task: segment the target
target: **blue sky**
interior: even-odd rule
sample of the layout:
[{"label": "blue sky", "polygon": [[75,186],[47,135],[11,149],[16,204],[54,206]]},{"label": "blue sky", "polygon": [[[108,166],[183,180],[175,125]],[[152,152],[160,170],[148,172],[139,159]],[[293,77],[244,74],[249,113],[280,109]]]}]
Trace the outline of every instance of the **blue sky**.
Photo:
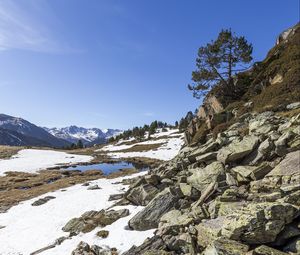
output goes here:
[{"label": "blue sky", "polygon": [[262,60],[280,32],[296,23],[299,19],[299,0],[256,0],[248,1],[234,0],[226,1],[218,0],[91,0],[0,0],[0,112],[22,117],[40,126],[64,126],[74,124],[87,127],[99,127],[126,128],[151,122],[156,119],[172,123],[184,115],[189,110],[194,110],[200,103],[187,89],[195,62],[198,47],[215,38],[222,28],[230,28],[240,35],[244,35],[254,45],[254,60]]}]

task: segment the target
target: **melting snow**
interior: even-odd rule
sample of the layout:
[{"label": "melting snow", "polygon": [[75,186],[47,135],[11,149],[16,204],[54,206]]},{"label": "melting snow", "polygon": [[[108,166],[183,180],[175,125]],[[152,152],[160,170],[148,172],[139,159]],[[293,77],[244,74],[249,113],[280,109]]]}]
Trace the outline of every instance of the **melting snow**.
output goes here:
[{"label": "melting snow", "polygon": [[58,166],[60,164],[66,164],[84,162],[88,162],[94,158],[90,156],[70,154],[63,152],[56,151],[50,150],[44,150],[26,149],[20,151],[15,155],[8,159],[4,159],[0,160],[0,176],[5,174],[5,172],[10,171],[28,172],[33,173],[46,168]]},{"label": "melting snow", "polygon": [[[156,139],[142,142],[139,142],[127,145],[121,143],[131,142],[135,139],[123,140],[119,141],[116,145],[108,145],[97,151],[104,151],[108,152],[108,155],[114,158],[139,157],[144,157],[153,158],[161,160],[169,160],[175,157],[178,153],[184,143],[183,134],[178,134],[178,130],[177,129],[173,130],[169,130],[166,132],[159,132],[151,136]],[[157,144],[162,144],[160,147],[154,150],[143,151],[135,152],[118,152],[118,151],[131,148],[136,145]]]},{"label": "melting snow", "polygon": [[[123,192],[128,187],[121,184],[112,184],[128,177],[121,177],[114,179],[101,179],[90,182],[92,186],[96,184],[103,189],[97,190],[87,190],[86,186],[77,185],[67,188],[65,192],[59,191],[51,192],[27,201],[23,202],[18,205],[13,207],[6,213],[0,214],[0,225],[5,226],[5,228],[0,229],[0,255],[26,255],[51,244],[58,238],[64,236],[68,236],[68,233],[62,231],[62,228],[71,218],[78,217],[85,212],[91,210],[100,210],[110,207],[114,201],[108,201],[109,195]],[[84,234],[82,233],[65,241],[60,245],[39,254],[44,255],[49,254],[70,254],[81,240],[91,244],[95,244],[101,246],[108,246],[117,248],[121,252],[127,251],[133,245],[140,245],[148,237],[153,235],[154,230],[142,231],[134,231],[126,229],[128,220],[141,210],[144,207],[130,206],[119,206],[112,209],[128,208],[130,211],[130,215],[120,219],[110,225],[103,228],[99,227],[89,233]],[[45,204],[38,206],[30,206],[34,201],[48,195],[56,197]],[[109,236],[105,239],[96,236],[96,232],[102,229],[109,230]],[[139,173],[132,176],[142,175],[146,173]]]}]

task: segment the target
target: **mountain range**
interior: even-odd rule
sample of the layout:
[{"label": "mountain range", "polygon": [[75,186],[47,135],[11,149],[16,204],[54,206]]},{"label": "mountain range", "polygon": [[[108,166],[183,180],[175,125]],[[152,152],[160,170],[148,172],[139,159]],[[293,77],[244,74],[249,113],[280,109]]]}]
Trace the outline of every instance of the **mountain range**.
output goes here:
[{"label": "mountain range", "polygon": [[74,125],[71,126],[59,128],[53,127],[55,128],[48,128],[44,127],[45,130],[54,136],[58,138],[63,139],[71,143],[77,143],[79,139],[80,140],[82,141],[84,145],[89,146],[93,146],[91,145],[105,143],[107,139],[121,132],[121,130],[117,129],[108,129],[90,128],[78,127]]},{"label": "mountain range", "polygon": [[122,132],[117,129],[107,129],[103,130],[96,128],[87,128],[72,126],[61,128],[43,128],[36,125],[28,121],[18,117],[15,117],[4,114],[0,114],[0,145],[25,146],[34,146],[57,147],[57,148],[62,147],[68,146],[72,143],[76,143],[78,140],[82,140],[83,144],[87,146],[91,146],[95,144],[105,143],[108,138]]}]

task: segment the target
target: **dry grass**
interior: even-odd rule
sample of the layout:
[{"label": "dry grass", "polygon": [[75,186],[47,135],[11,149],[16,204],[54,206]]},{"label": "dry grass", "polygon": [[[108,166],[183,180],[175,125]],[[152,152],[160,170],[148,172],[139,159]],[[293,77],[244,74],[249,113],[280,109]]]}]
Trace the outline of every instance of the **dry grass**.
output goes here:
[{"label": "dry grass", "polygon": [[0,177],[0,210],[7,209],[21,202],[44,194],[53,191],[66,188],[80,183],[85,183],[85,182],[102,178],[108,178],[110,179],[129,175],[138,172],[135,168],[130,168],[115,172],[105,177],[102,172],[97,170],[86,171],[84,172],[68,170],[70,171],[45,170],[37,174],[33,174],[20,172],[8,172],[6,176]]},{"label": "dry grass", "polygon": [[286,117],[290,118],[299,114],[300,114],[300,108],[292,110],[289,111],[279,112],[276,114],[282,117]]},{"label": "dry grass", "polygon": [[12,156],[18,153],[18,151],[22,150],[23,148],[24,150],[24,147],[10,146],[8,146],[0,145],[0,159],[10,158]]},{"label": "dry grass", "polygon": [[112,152],[142,152],[153,150],[156,150],[164,144],[165,143],[158,143],[154,144],[137,144],[129,148],[121,150],[115,151]]}]

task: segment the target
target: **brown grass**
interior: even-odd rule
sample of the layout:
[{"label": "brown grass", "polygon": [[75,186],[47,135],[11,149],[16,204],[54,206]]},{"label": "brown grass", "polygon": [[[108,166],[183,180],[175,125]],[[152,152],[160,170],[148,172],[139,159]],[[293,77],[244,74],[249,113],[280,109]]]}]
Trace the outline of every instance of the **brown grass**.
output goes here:
[{"label": "brown grass", "polygon": [[16,154],[22,149],[24,149],[24,147],[10,146],[8,146],[0,145],[0,159],[10,158],[12,156]]},{"label": "brown grass", "polygon": [[299,114],[300,114],[300,108],[292,110],[289,111],[279,112],[276,114],[282,117],[286,117],[290,118]]},{"label": "brown grass", "polygon": [[110,179],[129,175],[138,172],[135,168],[128,168],[111,174],[105,177],[101,171],[94,170],[82,172],[78,171],[66,171],[46,170],[36,174],[27,173],[19,172],[8,172],[6,176],[0,176],[0,211],[5,208],[7,209],[21,202],[41,195],[49,192],[67,188],[76,184],[83,183],[85,182],[102,178],[108,178]]},{"label": "brown grass", "polygon": [[141,152],[153,150],[156,150],[164,144],[165,143],[157,143],[155,144],[138,144],[126,149],[115,151],[112,152]]}]

